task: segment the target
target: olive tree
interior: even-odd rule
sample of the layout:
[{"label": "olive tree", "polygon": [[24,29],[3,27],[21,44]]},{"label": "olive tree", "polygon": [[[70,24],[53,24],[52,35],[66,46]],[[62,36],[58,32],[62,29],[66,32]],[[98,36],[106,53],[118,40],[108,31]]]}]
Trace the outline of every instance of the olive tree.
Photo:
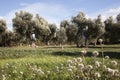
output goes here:
[{"label": "olive tree", "polygon": [[66,33],[66,31],[64,27],[60,27],[60,29],[56,31],[56,35],[57,41],[60,45],[63,49],[63,43],[66,42],[67,38]]},{"label": "olive tree", "polygon": [[31,39],[31,33],[32,33],[34,28],[32,27],[34,27],[33,16],[31,13],[23,11],[19,11],[21,12],[16,12],[15,14],[15,18],[13,18],[12,22],[13,20],[13,30],[15,34],[16,32],[16,36],[18,36],[17,39],[18,37],[17,41],[18,39],[20,43],[29,43]]},{"label": "olive tree", "polygon": [[49,42],[52,41],[53,41],[53,40],[56,36],[56,32],[57,28],[56,24],[49,24],[49,28],[51,33],[46,37],[46,42],[48,46],[49,44]]},{"label": "olive tree", "polygon": [[36,38],[45,43],[47,43],[47,40],[46,40],[49,35],[50,35],[51,31],[48,23],[43,17],[39,16],[39,14],[36,14],[36,17],[34,19],[34,24],[35,22],[34,29],[35,29],[34,32],[36,36]]},{"label": "olive tree", "polygon": [[117,23],[120,23],[120,13],[119,13],[116,18],[117,19]]},{"label": "olive tree", "polygon": [[76,37],[78,30],[78,26],[77,28],[74,24],[70,24],[68,28],[66,28],[67,41],[71,43],[69,44],[76,42]]},{"label": "olive tree", "polygon": [[120,32],[120,14],[118,14],[116,18],[117,20],[116,24],[115,22],[114,22],[112,17],[110,17],[105,21],[106,29],[105,27],[106,31],[105,36],[107,43],[116,43],[120,41],[120,36],[118,35]]},{"label": "olive tree", "polygon": [[7,38],[5,38],[5,34],[7,27],[6,26],[6,22],[4,20],[0,19],[0,46],[5,46],[5,40],[3,40]]},{"label": "olive tree", "polygon": [[83,12],[79,12],[77,16],[73,17],[72,18],[71,22],[72,20],[72,24],[74,24],[78,29],[77,34],[75,40],[76,38],[76,43],[77,47],[79,47],[81,43],[81,47],[83,45],[83,41],[84,33],[84,29],[86,26],[86,20],[87,20],[84,13]]},{"label": "olive tree", "polygon": [[111,28],[113,23],[114,25],[114,21],[112,16],[111,16],[107,19],[106,19],[104,23],[105,23],[105,29],[106,31],[104,36],[105,38],[105,42],[108,43],[110,42],[110,38],[112,33],[111,32]]},{"label": "olive tree", "polygon": [[94,21],[90,19],[87,20],[87,31],[86,29],[84,34],[85,36],[85,46],[87,47],[90,42],[94,43],[95,47],[98,39],[99,38],[105,33],[105,26],[103,22],[101,20],[101,15],[98,15],[97,19],[94,20]]},{"label": "olive tree", "polygon": [[[94,43],[95,47],[98,39],[99,38],[103,35],[104,35],[105,31],[105,25],[102,21],[101,19],[101,15],[98,15],[97,19],[95,20],[95,24],[96,30],[94,31],[96,31],[95,35],[95,39]],[[93,36],[93,38],[94,38],[94,37]]]}]

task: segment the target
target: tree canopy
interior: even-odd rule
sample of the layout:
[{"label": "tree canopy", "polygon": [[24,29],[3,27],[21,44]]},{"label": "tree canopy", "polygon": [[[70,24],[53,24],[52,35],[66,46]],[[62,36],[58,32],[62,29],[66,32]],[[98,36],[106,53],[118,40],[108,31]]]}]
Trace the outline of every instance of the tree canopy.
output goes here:
[{"label": "tree canopy", "polygon": [[16,45],[23,43],[21,44],[30,44],[33,40],[32,41],[32,36],[34,33],[35,41],[36,43],[44,44],[50,45],[49,44],[49,43],[60,44],[69,43],[76,44],[77,47],[84,46],[88,47],[90,45],[88,44],[94,43],[96,46],[98,38],[103,38],[105,43],[113,43],[120,42],[120,35],[119,37],[120,29],[120,15],[119,13],[116,17],[116,21],[118,22],[115,22],[112,16],[108,17],[103,23],[101,16],[102,15],[98,15],[96,19],[87,18],[85,13],[84,12],[80,12],[76,15],[71,17],[71,19],[69,20],[62,20],[60,24],[60,26],[56,26],[56,24],[52,23],[50,23],[45,19],[38,14],[34,15],[28,12],[24,11],[20,11],[15,13],[15,17],[12,19],[13,25],[13,30],[11,31],[7,30],[7,28],[6,21],[5,21],[1,19],[0,22],[0,46],[10,46],[11,44]]}]

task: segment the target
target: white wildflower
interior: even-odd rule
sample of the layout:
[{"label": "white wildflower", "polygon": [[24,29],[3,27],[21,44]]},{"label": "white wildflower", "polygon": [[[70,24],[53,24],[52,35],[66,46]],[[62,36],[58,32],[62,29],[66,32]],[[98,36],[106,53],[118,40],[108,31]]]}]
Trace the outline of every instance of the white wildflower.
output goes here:
[{"label": "white wildflower", "polygon": [[99,61],[95,61],[95,66],[96,68],[100,67],[100,62]]},{"label": "white wildflower", "polygon": [[93,66],[92,65],[88,65],[85,67],[89,70],[92,70],[93,68]]},{"label": "white wildflower", "polygon": [[83,50],[81,51],[82,55],[86,55],[87,51],[85,50]]},{"label": "white wildflower", "polygon": [[20,74],[23,75],[23,73],[24,72],[20,71]]},{"label": "white wildflower", "polygon": [[101,76],[99,72],[96,72],[95,75],[95,77],[100,78],[98,77],[102,77]]},{"label": "white wildflower", "polygon": [[73,63],[72,60],[68,60],[67,63],[68,64],[72,64]]},{"label": "white wildflower", "polygon": [[13,70],[13,73],[17,73],[16,69],[14,72]]},{"label": "white wildflower", "polygon": [[72,69],[70,68],[67,69],[69,70],[67,71],[72,72]]},{"label": "white wildflower", "polygon": [[11,77],[10,73],[8,76]]},{"label": "white wildflower", "polygon": [[113,71],[112,70],[112,69],[108,67],[108,68],[105,69],[109,72]]},{"label": "white wildflower", "polygon": [[30,63],[26,63],[26,65],[29,69],[31,66],[31,64]]},{"label": "white wildflower", "polygon": [[115,72],[114,76],[120,76],[120,72],[116,69],[115,68]]},{"label": "white wildflower", "polygon": [[2,80],[6,80],[6,79],[5,75],[2,75]]},{"label": "white wildflower", "polygon": [[114,76],[115,72],[116,71],[110,68],[107,68],[107,72],[108,72],[110,76]]},{"label": "white wildflower", "polygon": [[39,70],[38,68],[37,73],[44,74],[44,73],[40,68]]},{"label": "white wildflower", "polygon": [[44,72],[42,71],[39,73],[44,74]]},{"label": "white wildflower", "polygon": [[32,68],[33,72],[37,73],[37,66],[36,65]]},{"label": "white wildflower", "polygon": [[101,43],[103,42],[103,39],[99,39],[98,42]]},{"label": "white wildflower", "polygon": [[103,65],[103,68],[106,69],[108,67],[105,65]]},{"label": "white wildflower", "polygon": [[99,52],[97,51],[93,51],[93,56],[95,56],[95,57],[99,55]]},{"label": "white wildflower", "polygon": [[81,69],[85,68],[84,67],[84,64],[78,64],[78,68]]},{"label": "white wildflower", "polygon": [[105,56],[105,59],[109,59],[109,56]]},{"label": "white wildflower", "polygon": [[9,63],[6,63],[6,66],[9,66]]},{"label": "white wildflower", "polygon": [[50,71],[47,71],[47,74],[50,74]]},{"label": "white wildflower", "polygon": [[56,71],[59,72],[60,71],[58,66],[56,66]]},{"label": "white wildflower", "polygon": [[117,66],[117,61],[114,60],[112,61],[111,62],[113,66]]},{"label": "white wildflower", "polygon": [[75,58],[73,58],[73,62],[77,62],[77,59]]},{"label": "white wildflower", "polygon": [[68,68],[73,69],[75,69],[75,66],[73,66],[69,65]]},{"label": "white wildflower", "polygon": [[77,74],[76,77],[77,80],[80,78]]},{"label": "white wildflower", "polygon": [[115,69],[115,73],[119,73],[118,69]]},{"label": "white wildflower", "polygon": [[78,63],[79,62],[82,62],[82,58],[78,57],[80,58],[77,58]]}]

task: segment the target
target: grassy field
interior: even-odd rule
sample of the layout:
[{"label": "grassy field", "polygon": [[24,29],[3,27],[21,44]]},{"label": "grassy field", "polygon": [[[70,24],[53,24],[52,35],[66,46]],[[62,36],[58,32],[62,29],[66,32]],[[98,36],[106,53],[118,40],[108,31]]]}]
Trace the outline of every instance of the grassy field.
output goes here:
[{"label": "grassy field", "polygon": [[[36,80],[56,80],[56,79],[63,80],[75,80],[77,79],[73,77],[71,78],[69,74],[65,71],[65,73],[64,75],[60,75],[64,73],[61,72],[61,74],[55,73],[56,69],[56,67],[63,65],[64,65],[64,67],[68,60],[72,60],[73,58],[82,57],[82,59],[86,59],[85,60],[84,66],[86,64],[92,64],[93,60],[97,60],[102,61],[102,50],[100,46],[94,47],[91,46],[90,48],[75,48],[75,46],[65,46],[64,49],[62,49],[59,47],[46,46],[34,48],[30,47],[27,47],[23,46],[25,47],[20,47],[0,48],[0,72],[1,70],[0,76],[0,80]],[[104,52],[104,56],[108,56],[111,58],[108,60],[105,60],[104,63],[105,64],[109,61],[109,62],[113,60],[117,61],[117,63],[118,63],[116,67],[110,67],[113,68],[117,68],[120,72],[120,44],[116,45],[104,45],[103,52]],[[39,75],[34,73],[34,70],[36,70],[37,68],[37,70],[42,69],[43,71],[46,75],[40,74]],[[92,56],[92,52],[96,50],[100,53],[97,58],[95,58]],[[87,52],[86,56],[83,57],[81,54],[81,50],[83,50],[85,49]],[[115,80],[113,79],[119,80],[120,78],[120,77],[119,77],[112,79],[112,78],[109,80]],[[48,72],[53,72],[53,73],[49,75]],[[104,79],[102,78],[100,78],[100,80]],[[108,77],[105,79],[109,79]],[[81,77],[80,79],[82,79]],[[33,73],[35,74],[32,74]],[[50,77],[51,76],[53,77]]]}]

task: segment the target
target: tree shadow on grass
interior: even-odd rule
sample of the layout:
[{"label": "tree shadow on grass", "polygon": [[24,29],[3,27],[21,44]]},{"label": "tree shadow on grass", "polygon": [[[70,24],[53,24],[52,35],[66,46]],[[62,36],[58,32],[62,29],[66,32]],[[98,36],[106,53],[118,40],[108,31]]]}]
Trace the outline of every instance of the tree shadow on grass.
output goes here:
[{"label": "tree shadow on grass", "polygon": [[[83,55],[79,52],[65,52],[59,51],[57,52],[53,52],[52,55],[59,56],[70,56],[77,57],[81,57]],[[108,56],[112,59],[120,59],[120,52],[104,52],[104,56]],[[93,56],[92,53],[93,52],[86,52],[88,53],[84,56],[89,57]],[[98,57],[102,58],[100,57],[102,57],[102,53],[100,52]]]},{"label": "tree shadow on grass", "polygon": [[[108,56],[112,59],[120,59],[120,52],[104,52],[104,56]],[[102,53],[100,53],[100,57],[102,57]]]},{"label": "tree shadow on grass", "polygon": [[[105,46],[106,47],[102,47],[105,49],[113,48],[118,49],[120,49],[120,47],[116,46],[117,47],[113,47]],[[88,47],[91,48],[101,48],[100,46],[94,46],[96,47],[93,46]]]},{"label": "tree shadow on grass", "polygon": [[80,56],[80,52],[69,52],[57,51],[59,52],[54,52],[51,54],[58,56]]}]

